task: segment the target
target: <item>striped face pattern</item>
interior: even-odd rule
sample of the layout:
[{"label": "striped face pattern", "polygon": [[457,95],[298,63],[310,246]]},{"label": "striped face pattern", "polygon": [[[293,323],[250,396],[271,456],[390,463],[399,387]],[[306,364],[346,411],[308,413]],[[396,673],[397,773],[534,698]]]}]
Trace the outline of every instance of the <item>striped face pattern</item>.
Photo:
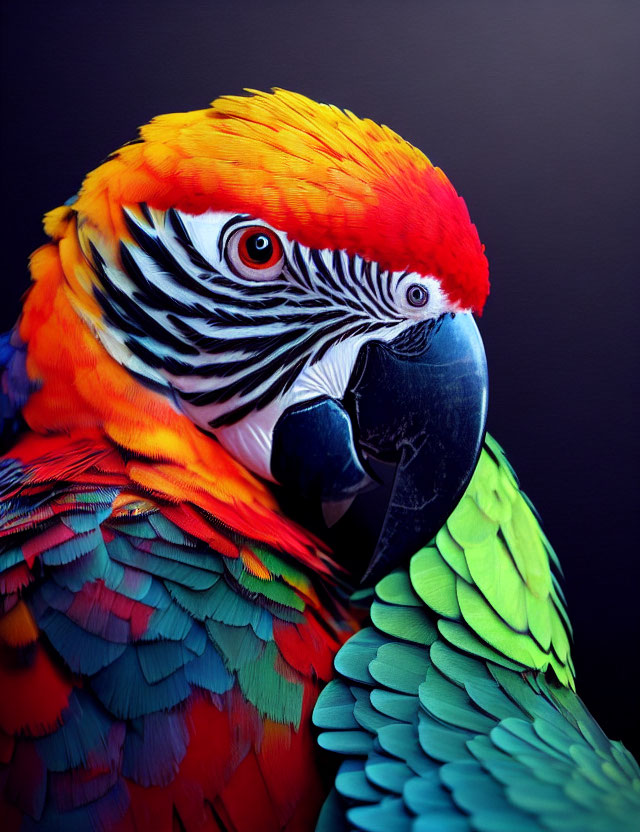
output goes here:
[{"label": "striped face pattern", "polygon": [[369,340],[391,341],[420,321],[436,321],[446,313],[464,311],[450,301],[435,277],[407,271],[388,271],[365,259],[339,251],[307,248],[256,217],[219,211],[190,214],[171,208],[163,212],[143,204],[122,208],[128,234],[112,252],[85,226],[78,227],[78,238],[95,280],[94,295],[103,312],[103,323],[96,333],[110,354],[144,382],[164,388],[192,421],[218,438],[235,457],[261,476],[270,477],[270,457],[273,426],[289,406],[324,396],[342,399],[360,348]]}]

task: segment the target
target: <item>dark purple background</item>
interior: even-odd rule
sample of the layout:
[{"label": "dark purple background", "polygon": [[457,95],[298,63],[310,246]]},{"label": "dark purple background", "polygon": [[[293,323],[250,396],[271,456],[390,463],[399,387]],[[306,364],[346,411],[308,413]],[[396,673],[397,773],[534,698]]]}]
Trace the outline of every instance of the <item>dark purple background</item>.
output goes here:
[{"label": "dark purple background", "polygon": [[493,292],[480,325],[486,342],[492,384],[489,427],[507,450],[562,559],[575,635],[579,691],[609,733],[638,748],[638,688],[634,682],[640,637],[638,515],[639,272],[640,4],[620,1],[476,2],[237,2],[65,2],[58,4],[36,2],[3,4],[3,188],[2,329],[11,326],[27,281],[26,256],[41,242],[40,215],[75,193],[84,174],[134,134],[136,126],[159,113],[204,107],[216,95],[280,84],[389,124],[443,167],[466,199],[490,258]]}]

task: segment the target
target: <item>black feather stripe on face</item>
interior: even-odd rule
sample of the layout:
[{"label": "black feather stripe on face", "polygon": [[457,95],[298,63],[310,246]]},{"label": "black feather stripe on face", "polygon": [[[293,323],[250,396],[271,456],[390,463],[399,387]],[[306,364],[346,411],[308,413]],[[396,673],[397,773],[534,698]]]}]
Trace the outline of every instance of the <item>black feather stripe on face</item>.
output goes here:
[{"label": "black feather stripe on face", "polygon": [[123,210],[130,240],[120,242],[118,263],[108,263],[94,242],[88,240],[89,259],[98,283],[94,293],[107,325],[138,360],[136,372],[147,366],[153,377],[164,376],[177,396],[192,407],[220,406],[209,423],[212,428],[233,424],[251,412],[265,407],[289,388],[304,368],[320,361],[333,346],[347,339],[397,327],[406,319],[394,305],[389,286],[389,273],[355,255],[307,249],[296,242],[288,243],[281,275],[271,281],[252,281],[235,275],[227,259],[226,242],[235,230],[260,221],[238,214],[210,227],[216,239],[208,241],[205,253],[190,231],[190,219],[173,209],[163,213],[142,206]]}]

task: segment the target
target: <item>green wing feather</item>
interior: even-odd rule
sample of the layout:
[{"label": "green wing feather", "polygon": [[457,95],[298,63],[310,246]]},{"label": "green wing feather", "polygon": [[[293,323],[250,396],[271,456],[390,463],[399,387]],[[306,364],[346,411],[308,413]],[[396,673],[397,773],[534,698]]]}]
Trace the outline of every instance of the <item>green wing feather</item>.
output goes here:
[{"label": "green wing feather", "polygon": [[640,821],[640,770],[627,749],[605,737],[576,694],[569,644],[570,628],[557,578],[558,561],[498,444],[488,435],[478,466],[463,499],[431,543],[414,555],[407,569],[396,570],[378,583],[371,607],[371,626],[350,639],[337,654],[335,665],[340,676],[325,688],[314,711],[314,723],[321,729],[319,744],[344,758],[318,827],[321,832],[337,829],[378,830],[511,832],[543,829],[573,832],[637,829]]}]

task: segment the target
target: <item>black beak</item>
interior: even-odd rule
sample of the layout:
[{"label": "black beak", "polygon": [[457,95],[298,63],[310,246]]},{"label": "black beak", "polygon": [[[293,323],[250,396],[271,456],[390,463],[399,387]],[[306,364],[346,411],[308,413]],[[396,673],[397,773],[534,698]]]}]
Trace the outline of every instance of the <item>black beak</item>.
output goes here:
[{"label": "black beak", "polygon": [[[418,324],[391,343],[371,342],[361,349],[343,403],[325,397],[292,408],[283,415],[275,427],[271,471],[282,487],[281,501],[284,509],[326,540],[340,563],[368,582],[374,582],[427,543],[437,532],[460,499],[475,469],[485,431],[488,383],[485,355],[480,335],[471,314],[446,315],[437,321]],[[342,514],[341,519],[329,528],[325,518]]]}]

